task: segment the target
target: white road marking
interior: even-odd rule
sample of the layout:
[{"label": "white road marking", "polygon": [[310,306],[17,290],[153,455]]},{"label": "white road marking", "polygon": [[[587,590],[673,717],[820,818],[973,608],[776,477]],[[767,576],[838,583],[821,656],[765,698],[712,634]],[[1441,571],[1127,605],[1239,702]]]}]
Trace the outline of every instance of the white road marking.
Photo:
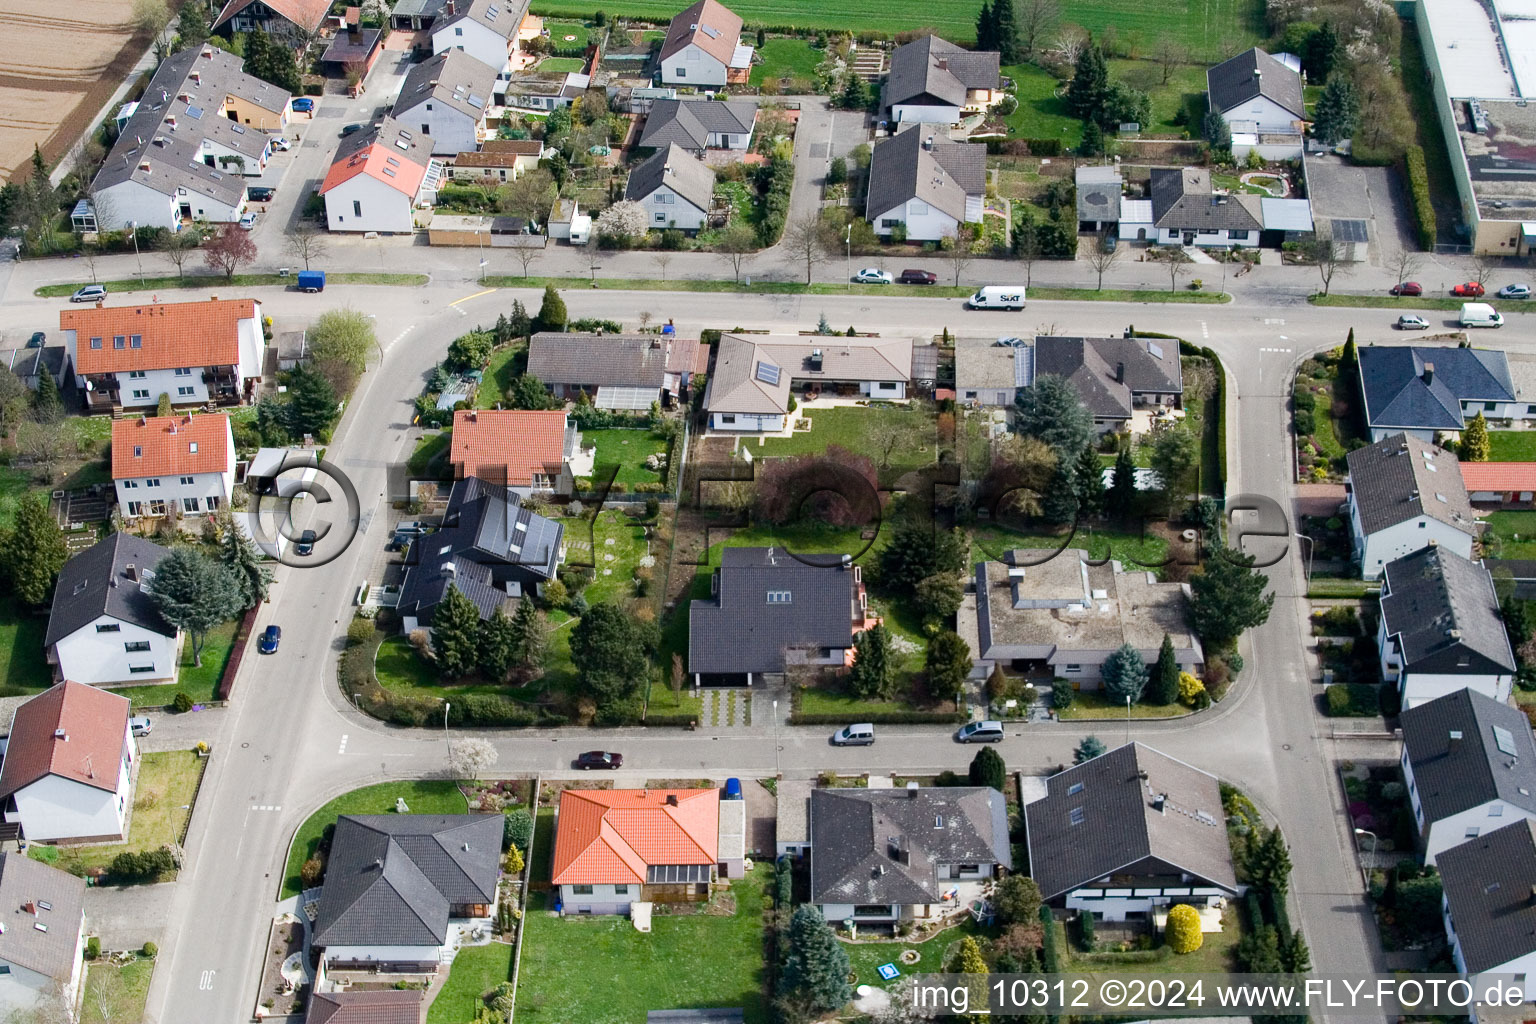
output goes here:
[{"label": "white road marking", "polygon": [[1267,325],[1282,325],[1286,322],[1284,319],[1276,318],[1265,318],[1262,322]]},{"label": "white road marking", "polygon": [[1200,322],[1202,338],[1208,338],[1209,336],[1208,326],[1206,322]]},{"label": "white road marking", "polygon": [[281,805],[251,805],[251,810],[255,811],[272,812],[276,812],[281,810]]},{"label": "white road marking", "polygon": [[200,991],[211,991],[213,987],[213,982],[216,974],[216,970],[206,970],[201,973],[198,987]]},{"label": "white road marking", "polygon": [[1259,350],[1262,353],[1281,353],[1288,354],[1292,352],[1292,348],[1280,348],[1266,347]]},{"label": "white road marking", "polygon": [[341,754],[345,754],[349,735],[344,733],[341,738],[338,753]]}]

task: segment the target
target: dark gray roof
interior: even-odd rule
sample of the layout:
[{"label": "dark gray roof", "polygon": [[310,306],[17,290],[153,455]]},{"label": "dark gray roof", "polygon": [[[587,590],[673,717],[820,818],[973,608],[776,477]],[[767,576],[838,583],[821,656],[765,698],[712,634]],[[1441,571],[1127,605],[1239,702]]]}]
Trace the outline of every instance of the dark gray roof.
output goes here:
[{"label": "dark gray roof", "polygon": [[56,382],[62,381],[68,357],[67,348],[63,345],[51,345],[40,348],[20,349],[12,371],[32,388],[37,388],[39,380],[39,365],[54,377]]},{"label": "dark gray roof", "polygon": [[705,150],[709,134],[715,133],[750,134],[754,126],[757,110],[756,104],[748,101],[655,100],[647,117],[644,129],[637,145],[641,148],[662,148],[672,143],[692,152]]},{"label": "dark gray roof", "polygon": [[1358,511],[1363,531],[1366,536],[1425,514],[1473,536],[1477,535],[1471,507],[1456,455],[1407,434],[1397,434],[1351,452],[1347,457],[1351,498]]},{"label": "dark gray roof", "polygon": [[[1047,900],[1115,874],[1163,875],[1186,872],[1201,883],[1235,892],[1236,883],[1217,778],[1139,743],[1132,742],[1047,779],[1047,795],[1025,807],[1032,874]],[[1154,808],[1155,797],[1165,796],[1164,810]]]},{"label": "dark gray roof", "polygon": [[[149,540],[119,531],[100,541],[65,563],[59,574],[45,639],[45,646],[51,646],[105,614],[166,636],[175,636],[176,630],[159,613],[150,595],[141,584],[144,570],[152,570],[171,551]],[[129,565],[134,566],[138,581],[130,580],[125,573]]]},{"label": "dark gray roof", "polygon": [[1082,402],[1096,418],[1130,418],[1133,406],[1133,394],[1182,394],[1182,373],[1176,341],[1157,339],[1041,336],[1034,340],[1034,379],[1049,375],[1066,378],[1074,385]]},{"label": "dark gray roof", "polygon": [[1077,217],[1079,221],[1115,222],[1119,220],[1123,182],[1118,170],[1112,167],[1084,166],[1075,170]]},{"label": "dark gray roof", "polygon": [[341,815],[334,834],[313,934],[315,946],[348,945],[393,946],[442,944],[446,940],[450,906],[495,903],[503,824],[501,815]]},{"label": "dark gray roof", "polygon": [[1438,546],[1430,546],[1388,563],[1384,568],[1385,582],[1380,603],[1386,634],[1397,638],[1405,671],[1455,675],[1513,674],[1515,665],[1490,573],[1480,564]]},{"label": "dark gray roof", "polygon": [[967,197],[981,197],[985,191],[985,147],[978,144],[954,142],[924,126],[916,126],[876,145],[871,155],[865,217],[873,220],[912,199],[921,199],[961,223],[966,222]]},{"label": "dark gray roof", "polygon": [[1242,193],[1214,194],[1209,172],[1206,168],[1186,167],[1182,168],[1153,168],[1150,177],[1150,188],[1154,222],[1157,227],[1184,230],[1260,230],[1264,227],[1260,196]]},{"label": "dark gray roof", "polygon": [[[1536,743],[1523,711],[1464,688],[1403,711],[1401,721],[1404,749],[1410,764],[1417,793],[1428,822],[1433,822],[1499,799],[1536,815]],[[1499,749],[1501,744],[1510,747],[1512,752]],[[1453,732],[1461,735],[1453,741]]]},{"label": "dark gray roof", "polygon": [[669,143],[631,171],[626,186],[625,199],[638,201],[647,197],[664,185],[706,214],[712,205],[715,182],[714,171],[689,151],[673,143]]},{"label": "dark gray roof", "polygon": [[447,5],[447,0],[398,0],[392,11],[393,17],[402,17],[419,16],[425,19],[434,19],[443,13]]},{"label": "dark gray roof", "polygon": [[[82,920],[85,885],[84,880],[29,858],[23,853],[0,854],[0,959],[38,973],[62,983],[68,983],[76,964],[77,946]],[[29,904],[37,906],[36,917],[24,907]],[[39,903],[48,903],[52,909],[42,909]],[[36,924],[47,925],[46,930],[37,929]]]},{"label": "dark gray roof", "polygon": [[1368,345],[1357,350],[1369,425],[1373,428],[1436,430],[1461,430],[1465,423],[1461,402],[1512,401],[1517,397],[1504,351],[1456,347]]},{"label": "dark gray roof", "polygon": [[515,39],[528,10],[528,0],[469,0],[459,5],[459,13],[433,25],[433,32],[466,20],[475,22],[489,29],[508,40]]},{"label": "dark gray roof", "polygon": [[391,112],[392,116],[401,117],[428,100],[445,105],[479,122],[485,118],[497,71],[463,51],[450,48],[410,68]]},{"label": "dark gray roof", "polygon": [[1525,819],[1463,842],[1436,855],[1448,911],[1461,949],[1466,970],[1470,973],[1485,972],[1536,951],[1536,900],[1531,899],[1536,877],[1536,822]]},{"label": "dark gray roof", "polygon": [[[711,598],[693,600],[690,605],[688,668],[691,673],[755,673],[784,671],[786,647],[851,647],[855,617],[862,617],[856,602],[859,585],[853,571],[838,566],[839,554],[791,555],[781,548],[726,547],[713,577]],[[788,592],[790,599],[769,603],[768,593]]]},{"label": "dark gray roof", "polygon": [[419,1024],[423,992],[418,989],[384,989],[326,992],[316,992],[311,996],[309,1010],[304,1024]]},{"label": "dark gray roof", "polygon": [[540,332],[531,338],[526,372],[543,383],[600,387],[609,386],[661,389],[665,384],[668,356],[667,339],[657,334],[631,334],[603,335],[583,333]]},{"label": "dark gray roof", "polygon": [[938,879],[939,864],[978,863],[1011,866],[1005,797],[990,787],[880,789],[813,789],[810,802],[811,902],[817,904],[925,904],[938,902],[949,882]]},{"label": "dark gray roof", "polygon": [[920,103],[926,100],[937,106],[963,106],[967,90],[996,90],[1000,84],[1000,54],[994,51],[970,51],[933,35],[928,35],[896,48],[891,55],[891,67],[884,94],[885,105]]},{"label": "dark gray roof", "polygon": [[1253,48],[1207,70],[1209,103],[1212,109],[1225,112],[1261,95],[1269,99],[1300,119],[1306,118],[1301,77],[1261,48]]},{"label": "dark gray roof", "polygon": [[416,538],[408,552],[398,611],[429,625],[433,608],[444,598],[450,583],[477,605],[483,618],[489,618],[509,597],[504,585],[514,581],[526,587],[555,577],[559,560],[564,525],[529,511],[515,492],[472,476],[454,483],[441,530]]}]

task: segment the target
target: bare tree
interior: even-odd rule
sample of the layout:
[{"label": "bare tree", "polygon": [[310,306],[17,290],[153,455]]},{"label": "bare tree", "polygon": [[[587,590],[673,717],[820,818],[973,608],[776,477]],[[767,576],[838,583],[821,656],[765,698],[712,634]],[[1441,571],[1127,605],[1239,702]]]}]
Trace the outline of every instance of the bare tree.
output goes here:
[{"label": "bare tree", "polygon": [[895,453],[916,444],[918,440],[917,433],[917,421],[906,409],[884,409],[866,420],[865,435],[872,447],[878,467],[883,470],[889,468]]},{"label": "bare tree", "polygon": [[1339,273],[1349,273],[1352,269],[1345,257],[1344,245],[1325,234],[1319,233],[1315,238],[1304,245],[1303,252],[1317,266],[1322,284],[1322,295],[1328,295],[1334,276]]},{"label": "bare tree", "polygon": [[1486,287],[1493,273],[1503,268],[1504,264],[1503,258],[1499,256],[1480,255],[1475,258],[1473,279],[1478,285]]},{"label": "bare tree", "polygon": [[658,249],[652,253],[652,259],[660,273],[662,281],[666,281],[668,268],[673,261],[675,255],[672,251],[664,249]]},{"label": "bare tree", "polygon": [[1179,65],[1187,62],[1189,58],[1188,49],[1182,40],[1170,34],[1164,34],[1159,36],[1154,49],[1154,59],[1161,71],[1161,84],[1167,85],[1175,68]]},{"label": "bare tree", "polygon": [[680,695],[686,679],[683,659],[681,654],[673,653],[670,677],[670,687],[675,701]]},{"label": "bare tree", "polygon": [[717,242],[717,249],[732,266],[735,281],[740,282],[742,268],[751,258],[757,247],[757,240],[755,232],[746,223],[736,222],[727,227]]},{"label": "bare tree", "polygon": [[290,235],[287,244],[288,252],[297,260],[302,261],[305,271],[310,269],[311,261],[323,258],[328,252],[325,235],[313,227],[305,225]]},{"label": "bare tree", "polygon": [[1170,275],[1170,291],[1176,291],[1178,278],[1187,273],[1191,258],[1179,248],[1170,249],[1167,255],[1167,264]]},{"label": "bare tree", "polygon": [[1086,258],[1087,263],[1097,274],[1097,290],[1102,290],[1102,280],[1105,272],[1111,269],[1119,257],[1121,251],[1114,243],[1106,230],[1101,229],[1095,237]]},{"label": "bare tree", "polygon": [[1088,34],[1078,25],[1065,25],[1060,31],[1048,51],[1051,57],[1063,65],[1075,65],[1084,48],[1088,45],[1089,39]]},{"label": "bare tree", "polygon": [[1059,0],[1018,0],[1015,9],[1020,41],[1023,45],[1025,56],[1032,56],[1043,37],[1058,21],[1060,10]]},{"label": "bare tree", "polygon": [[75,452],[74,435],[64,420],[47,421],[34,418],[21,424],[17,432],[17,449],[41,469],[45,482],[52,483],[54,470],[60,461]]},{"label": "bare tree", "polygon": [[958,226],[955,236],[947,236],[950,246],[946,254],[950,261],[954,272],[954,285],[958,287],[960,278],[964,270],[975,258],[976,229],[972,225],[964,224]]},{"label": "bare tree", "polygon": [[120,1013],[119,1004],[123,1001],[124,983],[119,969],[109,963],[104,963],[90,973],[87,989],[87,1004],[94,1012],[95,1018],[103,1024],[127,1024],[126,1018]]},{"label": "bare tree", "polygon": [[175,268],[179,279],[184,277],[184,266],[201,242],[194,228],[187,228],[169,235],[165,240],[165,248],[161,250],[160,255]]},{"label": "bare tree", "polygon": [[82,258],[87,266],[92,283],[98,283],[97,265],[101,253],[98,245],[82,245],[80,252]]},{"label": "bare tree", "polygon": [[513,258],[517,260],[521,267],[524,279],[528,277],[531,265],[542,253],[542,249],[529,246],[519,246],[512,249]]},{"label": "bare tree", "polygon": [[498,758],[497,749],[490,741],[476,737],[467,737],[454,741],[451,745],[449,753],[449,767],[454,776],[461,779],[478,779],[481,774],[495,765]]},{"label": "bare tree", "polygon": [[1401,285],[1405,279],[1416,273],[1423,264],[1423,257],[1418,253],[1406,249],[1402,249],[1389,258],[1387,265],[1396,275],[1396,284]]},{"label": "bare tree", "polygon": [[815,213],[810,213],[785,228],[782,244],[787,254],[796,262],[804,259],[807,285],[811,285],[814,266],[826,262],[827,257],[821,225]]},{"label": "bare tree", "polygon": [[135,0],[132,10],[132,22],[135,30],[149,35],[158,61],[167,56],[167,41],[165,37],[165,31],[171,20],[172,15],[165,0]]},{"label": "bare tree", "polygon": [[587,247],[587,259],[591,280],[595,282],[597,271],[601,268],[604,258],[604,254],[600,248],[595,244],[589,244]]}]

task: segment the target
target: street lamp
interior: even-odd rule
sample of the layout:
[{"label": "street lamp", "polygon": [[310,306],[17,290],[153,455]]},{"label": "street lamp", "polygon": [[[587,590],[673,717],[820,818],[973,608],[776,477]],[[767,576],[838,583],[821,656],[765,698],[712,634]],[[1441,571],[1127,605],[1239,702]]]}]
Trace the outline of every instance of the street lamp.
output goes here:
[{"label": "street lamp", "polygon": [[485,273],[485,269],[487,262],[484,257],[483,242],[480,229],[476,229],[474,233],[477,239],[477,243],[479,247],[479,262],[480,274],[479,279],[481,284],[484,284]]},{"label": "street lamp", "polygon": [[1307,541],[1309,552],[1305,577],[1307,585],[1310,586],[1310,578],[1312,574],[1313,560],[1313,556],[1315,553],[1315,540],[1308,535],[1297,533],[1293,535],[1299,540]]},{"label": "street lamp", "polygon": [[[1357,827],[1353,829],[1356,836],[1368,835],[1372,838],[1371,856],[1374,861],[1377,850],[1378,837],[1373,831]],[[1370,882],[1370,867],[1362,860],[1362,875],[1367,894],[1369,894]]]},{"label": "street lamp", "polygon": [[777,713],[778,699],[772,700],[773,720],[773,739],[775,750],[775,775],[776,779],[781,773],[780,762],[780,748],[778,739],[777,722]]},{"label": "street lamp", "polygon": [[445,746],[445,751],[451,755],[451,745],[449,741],[448,722],[448,716],[452,704],[444,700],[444,724]]},{"label": "street lamp", "polygon": [[1130,694],[1127,694],[1125,699],[1126,705],[1126,743],[1130,744],[1131,705],[1132,699]]},{"label": "street lamp", "polygon": [[847,247],[845,263],[845,275],[848,281],[848,289],[851,294],[852,289],[851,266],[851,220],[846,228],[845,243]]},{"label": "street lamp", "polygon": [[134,243],[136,260],[138,267],[138,273],[141,281],[143,277],[142,263],[137,236],[137,225],[136,221],[129,221],[129,231]]}]

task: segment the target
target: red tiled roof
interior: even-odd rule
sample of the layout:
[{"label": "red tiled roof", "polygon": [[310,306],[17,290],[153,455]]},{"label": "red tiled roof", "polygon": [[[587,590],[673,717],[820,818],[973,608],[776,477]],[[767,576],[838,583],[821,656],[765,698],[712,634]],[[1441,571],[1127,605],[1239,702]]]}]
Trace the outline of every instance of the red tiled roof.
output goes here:
[{"label": "red tiled roof", "polygon": [[707,374],[708,366],[709,348],[697,339],[675,339],[666,368],[668,372],[699,374]]},{"label": "red tiled roof", "polygon": [[[261,0],[265,5],[295,25],[309,32],[319,29],[331,6],[331,0]],[[256,0],[229,0],[213,24],[213,28],[219,27],[251,5]]]},{"label": "red tiled roof", "polygon": [[62,682],[18,707],[11,724],[10,736],[0,776],[0,798],[4,798],[51,774],[110,792],[116,789],[130,710],[128,698],[73,681]]},{"label": "red tiled roof", "polygon": [[112,471],[114,480],[224,472],[230,467],[231,428],[228,415],[222,413],[164,417],[131,417],[115,420],[112,425]]},{"label": "red tiled roof", "polygon": [[535,472],[558,476],[564,466],[564,448],[567,417],[563,411],[491,410],[461,410],[455,413],[449,461],[460,478],[474,476],[504,486],[529,486]]},{"label": "red tiled roof", "polygon": [[[203,302],[161,303],[140,306],[72,308],[60,311],[59,329],[77,331],[74,367],[83,374],[240,364],[238,322],[257,316],[257,302],[251,299],[213,300]],[[123,348],[114,346],[114,337],[124,337]],[[100,349],[90,345],[93,338],[101,339]],[[132,345],[134,335],[142,339],[139,348]]]},{"label": "red tiled roof", "polygon": [[718,791],[713,789],[652,790],[565,790],[561,792],[552,878],[553,885],[645,883],[648,865],[715,864],[717,855],[719,822]]},{"label": "red tiled roof", "polygon": [[1536,491],[1536,462],[1469,462],[1463,461],[1460,466],[1464,483],[1468,492],[1488,491],[1505,492]]},{"label": "red tiled roof", "polygon": [[323,195],[341,184],[363,174],[370,176],[414,200],[426,174],[427,167],[411,159],[402,159],[385,140],[385,132],[379,131],[379,138],[363,148],[333,163],[319,191]]}]

